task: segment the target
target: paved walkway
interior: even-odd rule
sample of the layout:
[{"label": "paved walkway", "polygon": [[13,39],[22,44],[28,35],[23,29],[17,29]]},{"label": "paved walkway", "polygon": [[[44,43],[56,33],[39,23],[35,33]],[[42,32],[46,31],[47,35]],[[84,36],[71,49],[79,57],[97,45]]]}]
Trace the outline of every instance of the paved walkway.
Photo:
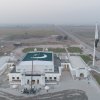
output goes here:
[{"label": "paved walkway", "polygon": [[100,100],[100,89],[98,85],[92,77],[91,77],[90,81],[89,79],[90,84],[88,84],[88,80],[73,80],[69,72],[64,72],[62,76],[61,81],[59,84],[60,85],[55,86],[54,89],[53,91],[53,89],[48,92],[53,92],[51,91],[55,92],[64,90],[73,89],[77,89],[82,90],[86,92],[86,96],[87,95],[89,100]]}]

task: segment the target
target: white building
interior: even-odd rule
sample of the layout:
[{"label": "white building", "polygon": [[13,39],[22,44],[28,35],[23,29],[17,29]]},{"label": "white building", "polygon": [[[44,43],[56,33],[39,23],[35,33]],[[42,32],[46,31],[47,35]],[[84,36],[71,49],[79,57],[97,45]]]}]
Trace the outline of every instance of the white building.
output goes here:
[{"label": "white building", "polygon": [[52,53],[54,52],[46,52],[40,51],[42,52],[37,51],[33,51],[35,52],[28,53],[23,57],[22,62],[21,60],[17,66],[16,64],[16,68],[14,68],[11,72],[10,74],[9,72],[9,81],[11,85],[17,84],[25,86],[26,85],[40,85],[44,86],[46,84],[54,84],[52,83],[56,84],[60,79],[61,73],[61,62],[59,58],[54,54]]},{"label": "white building", "polygon": [[82,59],[80,56],[71,56],[67,57],[65,53],[63,56],[57,57],[57,55],[52,52],[46,51],[47,52],[43,51],[35,51],[33,52],[27,53],[23,58],[9,74],[9,81],[11,86],[12,84],[12,86],[16,84],[16,85],[27,86],[45,86],[47,84],[57,84],[60,80],[61,75],[62,71],[62,69],[66,69],[70,70],[71,73],[73,78],[75,78],[73,79],[81,77],[85,78],[88,77],[89,74],[88,69],[86,64]]},{"label": "white building", "polygon": [[69,67],[70,67],[70,71],[73,77],[76,78],[83,77],[84,78],[88,77],[89,74],[88,67],[81,57],[79,56],[70,56],[69,58],[70,62]]}]

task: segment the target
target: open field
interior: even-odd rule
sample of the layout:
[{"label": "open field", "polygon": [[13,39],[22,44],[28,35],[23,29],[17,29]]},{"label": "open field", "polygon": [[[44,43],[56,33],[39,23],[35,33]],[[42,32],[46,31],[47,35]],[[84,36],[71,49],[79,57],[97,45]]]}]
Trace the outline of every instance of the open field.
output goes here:
[{"label": "open field", "polygon": [[58,35],[61,33],[55,28],[57,27],[48,26],[50,27],[40,27],[36,28],[32,27],[24,28],[15,28],[17,27],[13,28],[0,28],[0,35],[8,40],[13,39],[11,40],[24,39],[34,38],[41,37],[39,38],[43,37],[46,37],[52,35]]},{"label": "open field", "polygon": [[59,31],[58,32],[55,26],[49,26],[41,27],[43,26],[40,27],[22,27],[24,28],[18,27],[13,27],[5,28],[7,27],[1,28],[0,29],[0,35],[17,35],[15,34],[19,35],[17,34],[23,34],[27,33],[41,36],[47,35],[45,36],[52,35],[56,35],[60,34]]},{"label": "open field", "polygon": [[59,30],[56,26],[52,25],[48,25],[50,26],[41,26],[33,27],[35,26],[31,27],[0,27],[0,46],[5,45],[5,48],[8,48],[5,50],[2,49],[2,53],[0,50],[0,55],[2,55],[6,52],[7,53],[11,52],[14,48],[15,49],[13,46],[13,44],[18,42],[22,43],[22,46],[30,46],[41,45],[56,44],[67,45],[76,44],[76,42],[75,41],[68,38],[66,39],[68,40],[57,40],[57,36],[59,35],[63,35],[61,36],[65,35],[60,31]]},{"label": "open field", "polygon": [[[68,34],[72,34],[79,38],[79,39],[87,44],[88,44],[92,47],[93,47],[95,35],[95,25],[93,26],[89,26],[85,25],[87,26],[62,26],[62,28],[66,30],[68,32],[70,33]],[[97,48],[100,52],[100,43],[98,43],[98,48]],[[98,26],[99,36],[100,34],[100,26]]]}]

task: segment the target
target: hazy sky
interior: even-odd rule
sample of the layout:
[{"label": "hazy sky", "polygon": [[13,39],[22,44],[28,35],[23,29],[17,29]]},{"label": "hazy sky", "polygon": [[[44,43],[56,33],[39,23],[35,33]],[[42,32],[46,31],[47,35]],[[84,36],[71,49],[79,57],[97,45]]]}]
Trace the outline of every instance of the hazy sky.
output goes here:
[{"label": "hazy sky", "polygon": [[18,24],[18,23],[21,24],[21,23],[26,24],[26,23],[31,24],[95,24],[96,22],[100,23],[100,0],[0,0],[0,24]]}]

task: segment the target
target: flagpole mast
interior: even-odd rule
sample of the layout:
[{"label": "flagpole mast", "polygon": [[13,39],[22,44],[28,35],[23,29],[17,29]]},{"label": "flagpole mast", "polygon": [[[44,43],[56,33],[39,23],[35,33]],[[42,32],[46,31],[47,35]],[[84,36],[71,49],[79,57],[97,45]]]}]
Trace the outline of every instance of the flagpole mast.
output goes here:
[{"label": "flagpole mast", "polygon": [[98,32],[97,24],[96,24],[95,37],[94,43],[94,47],[93,60],[93,66],[95,66],[95,62],[96,52],[97,45],[99,41]]},{"label": "flagpole mast", "polygon": [[94,48],[93,59],[93,68],[95,65],[95,57],[96,51],[95,44],[95,40],[94,43]]}]

